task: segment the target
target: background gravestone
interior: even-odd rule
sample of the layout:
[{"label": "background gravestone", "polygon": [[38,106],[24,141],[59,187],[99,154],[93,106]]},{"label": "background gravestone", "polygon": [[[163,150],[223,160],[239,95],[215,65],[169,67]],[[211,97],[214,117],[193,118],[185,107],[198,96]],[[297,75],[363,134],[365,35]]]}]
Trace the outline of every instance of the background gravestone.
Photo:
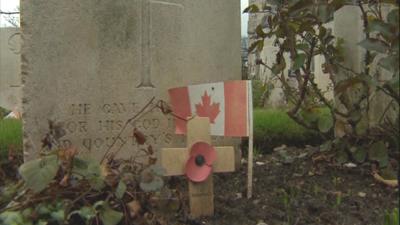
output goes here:
[{"label": "background gravestone", "polygon": [[[21,0],[21,20],[24,44],[22,50],[23,103],[24,139],[24,151],[26,160],[37,157],[41,147],[41,140],[48,131],[48,120],[62,123],[68,134],[61,140],[65,146],[72,145],[79,147],[80,153],[99,159],[113,141],[126,120],[135,114],[154,96],[158,99],[168,100],[167,89],[177,86],[234,79],[240,79],[240,0],[204,0],[200,1],[186,0],[74,0],[70,1],[40,0],[35,1]],[[164,116],[156,110],[134,124],[130,124],[127,129],[117,141],[116,148],[123,145],[120,156],[128,157],[138,154],[132,134],[132,129],[136,126],[148,136],[148,141],[157,148],[171,146],[185,146],[184,136],[177,138],[173,133],[174,127],[172,118]]]},{"label": "background gravestone", "polygon": [[21,46],[20,33],[19,28],[0,28],[0,107],[2,107],[11,110],[20,110],[21,106],[21,86],[20,63],[20,44]]}]

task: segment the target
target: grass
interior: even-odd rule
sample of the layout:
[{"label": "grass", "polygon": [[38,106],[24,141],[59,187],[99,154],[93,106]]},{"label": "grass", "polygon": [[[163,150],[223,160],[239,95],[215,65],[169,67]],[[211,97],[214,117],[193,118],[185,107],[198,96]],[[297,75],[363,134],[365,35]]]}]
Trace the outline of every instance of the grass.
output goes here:
[{"label": "grass", "polygon": [[0,118],[0,160],[5,158],[6,156],[7,158],[8,151],[10,148],[14,148],[14,150],[18,151],[22,151],[22,122],[21,120],[9,119],[5,119],[1,120]]},{"label": "grass", "polygon": [[[320,144],[322,140],[319,134],[313,131],[311,131],[299,125],[289,117],[283,109],[254,109],[254,135],[255,147],[260,153],[264,153],[272,151],[272,148],[285,144],[289,146],[303,146],[307,144]],[[0,120],[0,159],[7,156],[8,149],[11,147],[18,151],[22,151],[22,123],[20,120],[8,119]]]},{"label": "grass", "polygon": [[322,140],[321,136],[317,132],[311,131],[305,128],[298,124],[294,121],[287,115],[285,110],[281,109],[254,109],[254,141],[257,148],[262,152],[270,152],[273,148],[284,144],[290,146],[303,146],[307,144],[320,144]]}]

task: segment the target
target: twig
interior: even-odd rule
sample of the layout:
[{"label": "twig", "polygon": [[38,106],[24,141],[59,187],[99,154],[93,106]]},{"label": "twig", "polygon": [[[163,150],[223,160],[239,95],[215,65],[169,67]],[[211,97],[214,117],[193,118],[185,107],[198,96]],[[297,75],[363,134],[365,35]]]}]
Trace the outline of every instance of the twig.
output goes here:
[{"label": "twig", "polygon": [[153,97],[139,112],[132,117],[126,121],[124,125],[117,136],[116,137],[113,142],[106,151],[102,158],[102,159],[100,162],[100,164],[102,164],[109,154],[110,151],[117,141],[121,136],[124,130],[126,129],[127,125],[141,115],[151,104],[154,101],[155,97]]}]

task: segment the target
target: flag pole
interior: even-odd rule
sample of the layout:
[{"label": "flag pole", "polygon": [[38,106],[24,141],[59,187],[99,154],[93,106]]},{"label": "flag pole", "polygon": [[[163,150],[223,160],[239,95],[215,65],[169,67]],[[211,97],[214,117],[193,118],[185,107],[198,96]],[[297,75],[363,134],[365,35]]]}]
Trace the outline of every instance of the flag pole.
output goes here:
[{"label": "flag pole", "polygon": [[253,108],[252,89],[252,85],[251,81],[248,81],[248,114],[249,112],[248,119],[249,129],[249,133],[248,160],[248,168],[247,187],[247,197],[249,200],[252,196],[253,182]]}]

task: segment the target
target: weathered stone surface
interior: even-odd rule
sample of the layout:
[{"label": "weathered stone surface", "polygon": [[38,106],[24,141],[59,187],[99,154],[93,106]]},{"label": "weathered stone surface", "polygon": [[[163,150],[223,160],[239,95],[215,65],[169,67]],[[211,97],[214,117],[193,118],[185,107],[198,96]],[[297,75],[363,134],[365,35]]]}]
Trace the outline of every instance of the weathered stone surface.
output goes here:
[{"label": "weathered stone surface", "polygon": [[[235,79],[240,79],[240,6],[238,0],[204,0],[200,1],[186,0],[74,0],[70,1],[42,0],[33,1],[21,0],[22,24],[24,44],[22,50],[23,101],[24,143],[25,160],[29,160],[37,156],[41,148],[41,140],[48,131],[48,120],[62,123],[67,132],[66,136],[62,138],[62,144],[78,146],[81,154],[99,159],[113,141],[126,121],[141,109],[153,96],[157,99],[168,100],[167,90],[172,87],[198,83]],[[114,147],[118,148],[123,145],[119,156],[126,158],[141,154],[132,136],[132,130],[135,126],[148,136],[148,140],[155,148],[171,146],[185,146],[184,137],[177,138],[173,133],[173,120],[156,110],[135,122],[129,125]]]},{"label": "weathered stone surface", "polygon": [[21,36],[18,28],[0,28],[0,106],[12,110],[20,110],[21,104],[21,86],[20,63],[20,47],[21,43],[20,36]]}]

